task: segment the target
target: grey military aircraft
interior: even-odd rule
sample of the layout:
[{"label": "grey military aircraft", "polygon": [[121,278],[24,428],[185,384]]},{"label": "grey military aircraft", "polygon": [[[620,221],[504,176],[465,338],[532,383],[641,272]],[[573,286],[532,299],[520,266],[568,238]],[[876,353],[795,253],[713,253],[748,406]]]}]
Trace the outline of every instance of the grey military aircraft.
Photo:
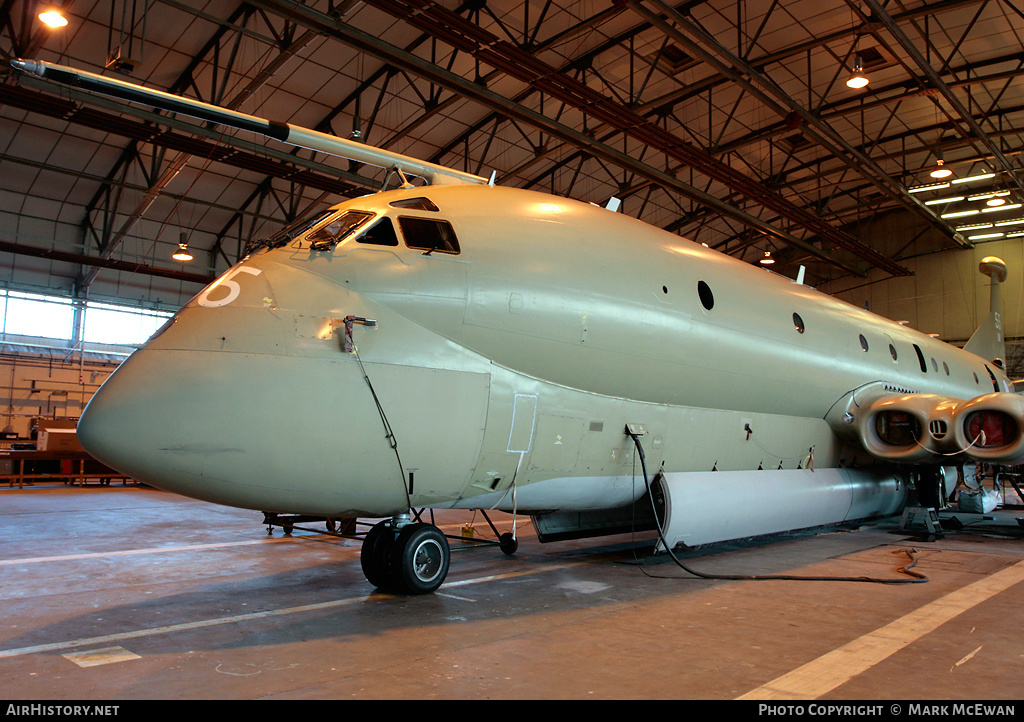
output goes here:
[{"label": "grey military aircraft", "polygon": [[[101,461],[149,485],[212,502],[272,513],[383,519],[364,536],[361,565],[370,584],[400,593],[429,593],[443,584],[451,561],[448,541],[437,527],[413,519],[416,508],[495,509],[531,515],[542,541],[658,527],[663,550],[899,514],[914,491],[931,506],[941,506],[966,463],[1024,463],[1023,404],[1004,372],[999,289],[1007,270],[998,258],[980,264],[992,282],[992,313],[963,350],[605,207],[520,189],[301,128],[268,121],[77,70],[35,61],[13,61],[21,71],[394,170],[427,181],[342,202],[277,232],[201,292],[114,373],[90,401],[77,430],[83,446]],[[515,530],[501,539],[506,554],[515,550]]]}]

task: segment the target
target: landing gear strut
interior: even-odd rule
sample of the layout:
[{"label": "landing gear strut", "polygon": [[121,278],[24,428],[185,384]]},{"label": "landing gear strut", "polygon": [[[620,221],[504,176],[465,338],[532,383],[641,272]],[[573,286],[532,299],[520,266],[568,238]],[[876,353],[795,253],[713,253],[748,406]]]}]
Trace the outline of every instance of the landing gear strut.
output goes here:
[{"label": "landing gear strut", "polygon": [[409,594],[424,594],[433,592],[444,582],[450,565],[450,549],[446,538],[435,525],[423,523],[410,523],[407,517],[399,517],[393,520],[379,522],[366,534],[361,551],[361,565],[365,576],[372,585],[383,590]]}]

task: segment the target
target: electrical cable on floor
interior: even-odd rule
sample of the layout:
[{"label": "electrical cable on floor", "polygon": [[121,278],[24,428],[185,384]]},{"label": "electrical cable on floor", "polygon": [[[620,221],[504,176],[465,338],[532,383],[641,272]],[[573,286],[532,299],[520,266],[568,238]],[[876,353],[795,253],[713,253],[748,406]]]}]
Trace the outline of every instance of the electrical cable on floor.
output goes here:
[{"label": "electrical cable on floor", "polygon": [[[869,577],[815,576],[783,575],[730,575],[705,573],[687,567],[674,553],[671,546],[666,539],[654,503],[654,498],[646,467],[645,456],[639,437],[627,426],[625,432],[632,438],[640,459],[645,486],[650,499],[656,528],[660,541],[675,564],[684,571],[698,578],[713,580],[738,581],[827,581],[871,583],[895,585],[924,583],[928,581],[927,577],[911,570],[917,563],[916,550],[903,550],[911,562],[896,570],[910,578],[898,579],[884,579]],[[657,577],[646,570],[644,565],[637,560],[638,564],[646,576]]]}]

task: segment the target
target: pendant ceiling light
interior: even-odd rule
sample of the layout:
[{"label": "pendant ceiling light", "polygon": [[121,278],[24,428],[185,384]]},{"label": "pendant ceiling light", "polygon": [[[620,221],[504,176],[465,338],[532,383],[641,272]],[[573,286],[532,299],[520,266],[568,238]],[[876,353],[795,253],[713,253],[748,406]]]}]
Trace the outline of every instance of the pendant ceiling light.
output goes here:
[{"label": "pendant ceiling light", "polygon": [[180,235],[180,241],[178,245],[178,250],[171,255],[174,260],[185,262],[193,260],[193,256],[188,249],[186,233],[182,232]]},{"label": "pendant ceiling light", "polygon": [[948,167],[944,165],[944,159],[939,158],[935,167],[929,173],[930,177],[937,179],[946,179],[953,175],[953,171]]},{"label": "pendant ceiling light", "polygon": [[58,28],[68,26],[68,21],[58,9],[50,9],[42,12],[38,15],[39,19],[46,25],[52,28]]},{"label": "pendant ceiling light", "polygon": [[854,63],[853,73],[846,82],[847,86],[853,89],[861,89],[865,87],[869,84],[869,80],[864,71],[862,58],[856,55]]},{"label": "pendant ceiling light", "polygon": [[173,259],[180,261],[190,261],[193,259],[193,255],[188,250],[187,244],[180,244],[178,249],[172,256]]}]

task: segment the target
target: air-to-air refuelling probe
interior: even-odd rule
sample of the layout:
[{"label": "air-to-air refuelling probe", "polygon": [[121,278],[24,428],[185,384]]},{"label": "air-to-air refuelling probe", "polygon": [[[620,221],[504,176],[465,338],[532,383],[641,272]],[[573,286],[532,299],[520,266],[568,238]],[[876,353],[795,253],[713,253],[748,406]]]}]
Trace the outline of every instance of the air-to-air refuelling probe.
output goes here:
[{"label": "air-to-air refuelling probe", "polygon": [[[77,430],[83,446],[101,461],[149,485],[220,504],[282,514],[383,518],[364,538],[361,561],[368,581],[382,589],[420,593],[436,590],[449,571],[449,542],[435,526],[411,520],[410,511],[422,508],[497,509],[532,515],[542,540],[623,531],[635,524],[635,505],[655,499],[663,547],[689,546],[899,514],[911,489],[940,505],[966,462],[1024,463],[1024,405],[1003,372],[999,290],[1007,272],[1000,259],[986,258],[980,267],[992,280],[992,313],[963,350],[605,207],[520,189],[286,124],[274,123],[120,81],[38,61],[13,61],[21,71],[387,168],[428,182],[345,201],[278,232],[202,291],[109,378],[86,408]],[[637,480],[637,456],[657,470],[649,484]]]}]

